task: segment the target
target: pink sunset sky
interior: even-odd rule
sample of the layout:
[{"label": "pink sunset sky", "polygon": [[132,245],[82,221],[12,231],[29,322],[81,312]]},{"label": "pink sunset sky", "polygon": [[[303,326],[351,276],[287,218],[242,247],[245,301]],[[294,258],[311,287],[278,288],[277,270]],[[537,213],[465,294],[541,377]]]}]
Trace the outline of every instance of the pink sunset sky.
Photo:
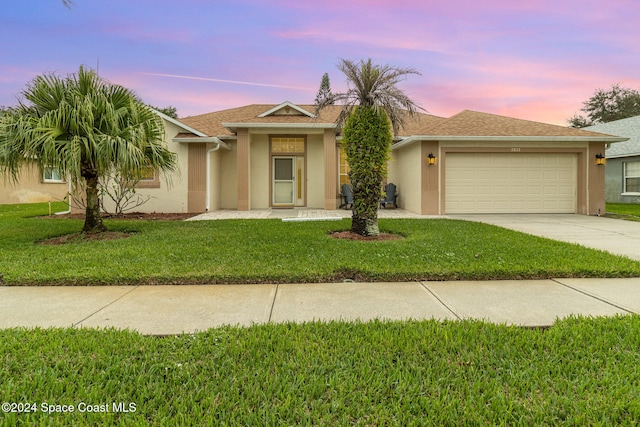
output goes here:
[{"label": "pink sunset sky", "polygon": [[65,8],[60,0],[21,0],[9,2],[0,13],[0,105],[15,105],[20,91],[38,74],[53,72],[63,75],[75,72],[81,64],[97,69],[103,78],[134,90],[145,102],[160,107],[175,106],[182,117],[255,103],[313,103],[323,73],[329,72],[332,90],[338,93],[346,88],[345,78],[336,67],[340,58],[356,60],[370,58],[376,63],[415,68],[422,73],[406,78],[400,86],[431,114],[447,117],[468,109],[563,125],[598,88],[607,89],[616,83],[640,90],[640,1],[636,0],[417,0],[403,1],[375,0],[177,0],[75,0],[72,9]]}]

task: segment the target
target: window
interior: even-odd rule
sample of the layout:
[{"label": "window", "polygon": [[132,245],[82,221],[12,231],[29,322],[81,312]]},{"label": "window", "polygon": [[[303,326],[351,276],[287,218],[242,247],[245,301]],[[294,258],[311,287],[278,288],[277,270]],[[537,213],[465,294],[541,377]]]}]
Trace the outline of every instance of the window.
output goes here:
[{"label": "window", "polygon": [[624,173],[623,186],[623,193],[640,193],[640,161],[633,162],[625,162],[623,169]]},{"label": "window", "polygon": [[160,182],[158,174],[152,167],[143,167],[140,171],[138,177],[139,179],[135,186],[137,188],[160,188]]},{"label": "window", "polygon": [[272,153],[305,153],[305,137],[274,137],[271,139],[272,147]]},{"label": "window", "polygon": [[54,167],[45,167],[43,173],[43,182],[48,183],[60,183],[64,182],[64,180],[61,173],[59,169]]},{"label": "window", "polygon": [[156,179],[156,175],[155,170],[151,167],[144,167],[140,172],[140,180],[143,181],[152,181]]},{"label": "window", "polygon": [[347,157],[344,148],[341,147],[339,151],[339,189],[342,189],[342,185],[350,182],[348,174],[350,170],[350,168],[347,162]]}]

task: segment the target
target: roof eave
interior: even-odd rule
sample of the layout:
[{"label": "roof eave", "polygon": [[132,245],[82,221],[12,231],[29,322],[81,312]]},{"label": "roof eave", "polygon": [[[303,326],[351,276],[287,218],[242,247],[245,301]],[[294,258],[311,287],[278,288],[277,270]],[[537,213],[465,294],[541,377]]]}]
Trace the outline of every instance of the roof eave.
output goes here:
[{"label": "roof eave", "polygon": [[630,153],[618,154],[611,155],[607,154],[605,155],[607,159],[622,158],[635,157],[640,156],[640,152],[634,152]]},{"label": "roof eave", "polygon": [[449,136],[427,135],[415,135],[404,139],[392,146],[392,149],[398,149],[420,141],[459,141],[482,142],[566,142],[590,142],[597,141],[609,143],[627,141],[629,138],[609,136]]},{"label": "roof eave", "polygon": [[207,135],[198,130],[187,125],[159,111],[152,108],[155,113],[163,119],[179,127],[188,132],[201,137],[206,137]]},{"label": "roof eave", "polygon": [[217,137],[211,137],[206,136],[202,137],[175,137],[171,140],[174,142],[181,143],[214,143],[221,147],[226,149],[231,150],[230,146]]},{"label": "roof eave", "polygon": [[333,129],[338,126],[334,123],[270,123],[240,122],[221,122],[222,126],[235,132],[239,128],[266,128],[270,129],[283,128],[303,129],[307,128],[320,129]]}]

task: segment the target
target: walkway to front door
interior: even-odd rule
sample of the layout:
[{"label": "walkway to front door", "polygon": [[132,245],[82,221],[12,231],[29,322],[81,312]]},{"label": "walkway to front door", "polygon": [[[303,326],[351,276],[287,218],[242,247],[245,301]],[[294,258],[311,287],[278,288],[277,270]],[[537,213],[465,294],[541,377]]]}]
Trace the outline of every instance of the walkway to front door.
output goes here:
[{"label": "walkway to front door", "polygon": [[[303,209],[297,208],[295,209],[259,209],[247,211],[227,210],[218,210],[200,214],[188,219],[188,221],[195,220],[241,219],[263,219],[296,218],[351,218],[352,213],[351,210],[342,210]],[[433,216],[421,215],[410,212],[403,209],[380,209],[378,212],[378,218],[440,218],[440,216]]]}]

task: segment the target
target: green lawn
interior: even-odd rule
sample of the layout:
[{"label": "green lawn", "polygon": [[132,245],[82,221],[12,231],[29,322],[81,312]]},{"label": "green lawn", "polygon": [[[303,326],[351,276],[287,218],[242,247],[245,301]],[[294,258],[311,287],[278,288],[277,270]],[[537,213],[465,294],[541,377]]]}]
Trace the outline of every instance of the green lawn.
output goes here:
[{"label": "green lawn", "polygon": [[[0,425],[161,425],[400,425],[404,426],[443,425],[636,425],[640,415],[637,366],[640,362],[640,316],[621,316],[610,318],[568,318],[547,329],[531,329],[473,321],[342,322],[256,325],[248,328],[230,327],[171,337],[151,337],[128,331],[85,329],[0,329]],[[338,241],[328,238],[328,231],[348,229],[349,222],[285,223],[278,221],[214,221],[208,222],[106,221],[110,229],[135,233],[128,239],[49,246],[37,245],[37,241],[78,231],[82,221],[34,217],[47,213],[47,205],[0,206],[0,270],[7,284],[49,283],[60,284],[180,283],[331,280],[354,275],[366,280],[488,278],[568,276],[640,276],[639,263],[600,252],[475,223],[446,220],[381,220],[382,229],[407,236],[401,241],[371,242]]]},{"label": "green lawn", "polygon": [[617,218],[621,218],[636,221],[640,221],[640,204],[634,204],[612,203],[607,203],[606,208],[607,216]]},{"label": "green lawn", "polygon": [[[531,426],[536,425],[637,425],[640,414],[638,394],[640,353],[640,316],[630,316],[604,319],[568,318],[545,330],[493,325],[474,321],[454,322],[418,321],[407,322],[323,323],[264,325],[242,328],[220,328],[197,334],[163,338],[142,336],[134,332],[107,330],[0,330],[0,394],[3,402],[29,403],[37,412],[28,414],[0,413],[0,424],[7,425],[287,425],[396,425],[400,426],[485,425]],[[56,409],[55,405],[74,405],[74,412],[45,414],[42,410]],[[110,409],[108,413],[86,413],[87,406]],[[114,403],[123,407],[136,412],[114,413]]]},{"label": "green lawn", "polygon": [[53,246],[36,244],[42,240],[79,231],[82,225],[80,220],[34,217],[47,212],[47,205],[0,205],[0,270],[5,284],[121,284],[264,283],[341,281],[346,278],[371,281],[539,278],[554,277],[621,277],[640,276],[640,262],[575,245],[535,237],[485,224],[445,219],[415,220],[380,220],[381,230],[404,235],[405,240],[368,242],[331,239],[329,232],[349,229],[350,220],[323,222],[285,222],[273,220],[169,221],[105,220],[109,230],[132,233],[130,238],[105,241],[87,241]]}]

